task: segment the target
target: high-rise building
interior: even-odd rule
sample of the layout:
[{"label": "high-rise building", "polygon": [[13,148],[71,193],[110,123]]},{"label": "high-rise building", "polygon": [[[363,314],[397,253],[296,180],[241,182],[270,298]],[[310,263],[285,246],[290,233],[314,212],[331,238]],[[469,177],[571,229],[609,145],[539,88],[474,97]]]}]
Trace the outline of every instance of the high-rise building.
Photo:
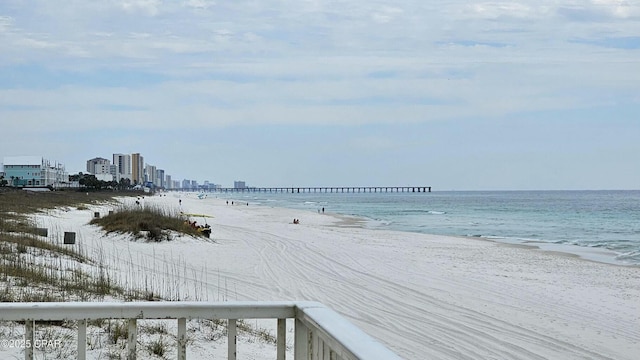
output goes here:
[{"label": "high-rise building", "polygon": [[127,154],[113,154],[113,164],[117,166],[117,171],[119,176],[115,177],[118,179],[120,178],[124,178],[132,180],[131,156]]},{"label": "high-rise building", "polygon": [[121,178],[121,177],[118,171],[118,166],[114,164],[111,164],[109,167],[109,172],[113,179],[114,180],[117,182],[119,182]]},{"label": "high-rise building", "polygon": [[143,157],[139,152],[131,154],[132,181],[137,184],[142,184],[144,181],[144,161]]},{"label": "high-rise building", "polygon": [[165,171],[162,169],[156,169],[156,179],[154,183],[157,187],[161,188],[165,188]]},{"label": "high-rise building", "polygon": [[87,173],[92,174],[108,174],[110,171],[110,162],[108,159],[97,157],[87,161],[86,165],[86,169]]},{"label": "high-rise building", "polygon": [[156,184],[157,178],[157,171],[156,166],[147,164],[144,168],[144,182],[145,184],[149,183]]}]

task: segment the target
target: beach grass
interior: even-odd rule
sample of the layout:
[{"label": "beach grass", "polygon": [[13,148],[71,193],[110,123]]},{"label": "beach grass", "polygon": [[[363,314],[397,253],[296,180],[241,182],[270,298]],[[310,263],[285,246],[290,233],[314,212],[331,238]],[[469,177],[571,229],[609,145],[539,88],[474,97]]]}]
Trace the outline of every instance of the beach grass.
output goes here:
[{"label": "beach grass", "polygon": [[113,201],[114,197],[129,196],[136,196],[140,194],[139,192],[126,191],[96,191],[90,192],[74,190],[48,191],[28,191],[19,189],[4,187],[0,187],[0,234],[5,233],[26,233],[37,234],[36,227],[27,220],[27,215],[57,208],[70,207],[77,209],[88,209],[88,206]]},{"label": "beach grass", "polygon": [[136,238],[146,238],[153,241],[171,240],[171,231],[192,236],[199,236],[202,234],[198,230],[190,225],[185,218],[177,209],[173,209],[151,205],[137,205],[123,205],[108,215],[100,218],[95,218],[91,220],[90,224],[99,225],[102,229],[108,233],[117,232],[115,233],[131,234]]},{"label": "beach grass", "polygon": [[30,214],[35,213],[44,209],[52,209],[62,207],[82,207],[86,208],[86,205],[97,204],[107,201],[112,201],[114,197],[129,196],[138,196],[142,192],[126,191],[93,191],[89,192],[76,190],[42,191],[30,191],[4,187],[6,188],[0,188],[0,214]]},{"label": "beach grass", "polygon": [[89,269],[96,264],[85,254],[82,246],[71,247],[40,237],[38,227],[29,219],[29,215],[51,209],[70,207],[77,209],[85,209],[91,205],[114,201],[114,196],[137,196],[132,192],[115,192],[109,191],[89,193],[73,190],[37,192],[11,188],[0,188],[0,281],[5,283],[4,289],[0,291],[0,302],[62,301],[69,298],[84,300],[97,296],[123,294],[124,290],[111,281],[104,271]]}]

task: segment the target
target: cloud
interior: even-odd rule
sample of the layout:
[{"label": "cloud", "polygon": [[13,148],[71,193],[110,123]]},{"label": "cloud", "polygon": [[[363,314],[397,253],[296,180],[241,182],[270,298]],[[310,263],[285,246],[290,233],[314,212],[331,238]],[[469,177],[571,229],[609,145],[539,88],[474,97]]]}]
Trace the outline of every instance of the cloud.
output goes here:
[{"label": "cloud", "polygon": [[[217,124],[244,123],[295,123],[303,116],[305,123],[337,123],[338,119],[354,124],[400,121],[416,122],[460,116],[517,113],[538,107],[589,106],[592,96],[581,97],[582,89],[604,85],[611,93],[622,94],[629,89],[626,81],[606,83],[602,78],[639,80],[631,69],[639,39],[633,33],[638,6],[628,1],[524,1],[516,3],[503,1],[444,2],[437,5],[411,1],[390,2],[386,1],[218,2],[199,0],[168,2],[149,0],[113,0],[99,3],[74,0],[65,8],[44,1],[32,9],[19,5],[0,10],[0,52],[0,89],[24,89],[24,95],[45,107],[73,112],[75,98],[83,99],[80,112],[98,111],[117,112],[124,118],[140,115],[140,109],[166,114],[186,112],[199,119],[210,114],[228,119],[213,121]],[[27,106],[20,99],[9,96],[3,102],[16,101],[15,106]],[[604,68],[608,70],[606,76],[585,74]],[[62,90],[69,98],[51,94],[50,90]],[[575,21],[577,25],[566,29],[566,21]],[[114,104],[119,111],[113,111],[103,104]],[[572,78],[574,86],[559,79]],[[393,117],[394,112],[403,114],[402,118]]]},{"label": "cloud", "polygon": [[390,151],[398,148],[400,144],[397,143],[389,138],[375,135],[363,137],[357,137],[350,140],[349,146],[352,150],[363,151],[367,153],[373,152]]},{"label": "cloud", "polygon": [[130,13],[141,13],[150,16],[154,16],[158,14],[160,10],[159,8],[162,3],[158,0],[116,0],[116,4],[122,8],[125,12]]},{"label": "cloud", "polygon": [[464,6],[464,13],[469,17],[487,19],[510,18],[515,18],[519,19],[537,17],[546,8],[540,5],[533,7],[523,3],[505,2],[475,2]]},{"label": "cloud", "polygon": [[374,11],[371,16],[374,22],[382,24],[388,23],[398,18],[403,15],[404,11],[400,8],[396,7],[384,6]]},{"label": "cloud", "polygon": [[496,42],[475,41],[471,40],[459,40],[453,41],[444,43],[444,42],[440,43],[441,45],[448,46],[454,46],[475,47],[484,47],[503,48],[509,46],[508,44]]},{"label": "cloud", "polygon": [[628,18],[640,18],[640,5],[637,1],[621,0],[591,0],[592,6],[599,9],[603,12],[606,13],[615,18],[627,19]]},{"label": "cloud", "polygon": [[574,2],[558,6],[557,10],[557,14],[573,21],[586,22],[601,22],[619,19],[636,19],[640,18],[640,4],[636,2],[632,2],[624,0],[592,0],[588,2]]},{"label": "cloud", "polygon": [[626,49],[640,49],[640,37],[636,36],[631,36],[627,37],[611,37],[596,39],[577,39],[572,41],[576,43],[594,45],[607,48]]},{"label": "cloud", "polygon": [[216,5],[215,1],[207,0],[189,0],[186,2],[186,6],[198,9],[207,9],[211,7]]},{"label": "cloud", "polygon": [[0,34],[6,32],[10,31],[11,28],[14,22],[12,18],[8,16],[0,16]]}]

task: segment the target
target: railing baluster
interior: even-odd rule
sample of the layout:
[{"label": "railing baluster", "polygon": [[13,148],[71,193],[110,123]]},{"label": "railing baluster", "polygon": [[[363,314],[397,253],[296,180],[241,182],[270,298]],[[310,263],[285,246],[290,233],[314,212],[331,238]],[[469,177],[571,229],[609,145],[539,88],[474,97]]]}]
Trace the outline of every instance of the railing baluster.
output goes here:
[{"label": "railing baluster", "polygon": [[277,332],[277,360],[285,360],[286,354],[286,319],[278,319]]},{"label": "railing baluster", "polygon": [[77,354],[78,352],[77,359],[80,360],[86,360],[86,354],[87,342],[86,338],[87,332],[87,320],[78,320],[78,333]]},{"label": "railing baluster", "polygon": [[323,350],[323,360],[331,360],[330,358],[331,350],[328,344],[326,343],[324,343]]},{"label": "railing baluster", "polygon": [[128,319],[128,353],[127,360],[135,360],[137,351],[137,319]]},{"label": "railing baluster", "polygon": [[310,340],[309,331],[302,321],[296,318],[295,322],[294,355],[294,360],[306,360],[310,359],[310,354],[311,354],[309,350],[310,346]]},{"label": "railing baluster", "polygon": [[[34,356],[33,350],[34,344],[35,320],[26,319],[25,322],[25,360],[33,360]],[[29,346],[26,345],[29,344]]]},{"label": "railing baluster", "polygon": [[228,322],[228,360],[236,360],[236,356],[237,354],[236,350],[237,338],[237,328],[236,319],[229,319]]},{"label": "railing baluster", "polygon": [[338,360],[337,353],[336,355],[335,351],[331,350],[330,353],[330,360]]},{"label": "railing baluster", "polygon": [[323,360],[323,343],[321,338],[319,337],[318,336],[317,345],[315,351],[315,356],[317,360]]},{"label": "railing baluster", "polygon": [[178,340],[177,338],[178,345],[178,360],[186,360],[186,345],[187,341],[186,330],[186,318],[178,318]]},{"label": "railing baluster", "polygon": [[318,347],[319,341],[318,336],[316,331],[312,331],[312,339],[311,346],[312,360],[319,360],[318,355]]}]

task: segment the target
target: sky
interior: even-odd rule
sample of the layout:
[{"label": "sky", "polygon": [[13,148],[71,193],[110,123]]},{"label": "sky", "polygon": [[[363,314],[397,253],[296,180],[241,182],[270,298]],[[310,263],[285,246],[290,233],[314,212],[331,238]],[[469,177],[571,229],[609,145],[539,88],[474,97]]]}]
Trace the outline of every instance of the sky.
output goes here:
[{"label": "sky", "polygon": [[0,157],[34,155],[64,163],[70,174],[86,170],[86,161],[95,157],[112,158],[112,153],[141,153],[147,163],[162,169],[175,180],[189,179],[232,187],[236,179],[252,186],[430,186],[435,190],[559,190],[640,189],[640,0],[537,0],[505,1],[442,0],[346,1],[295,0],[228,1],[188,0],[1,0],[0,5]]}]

